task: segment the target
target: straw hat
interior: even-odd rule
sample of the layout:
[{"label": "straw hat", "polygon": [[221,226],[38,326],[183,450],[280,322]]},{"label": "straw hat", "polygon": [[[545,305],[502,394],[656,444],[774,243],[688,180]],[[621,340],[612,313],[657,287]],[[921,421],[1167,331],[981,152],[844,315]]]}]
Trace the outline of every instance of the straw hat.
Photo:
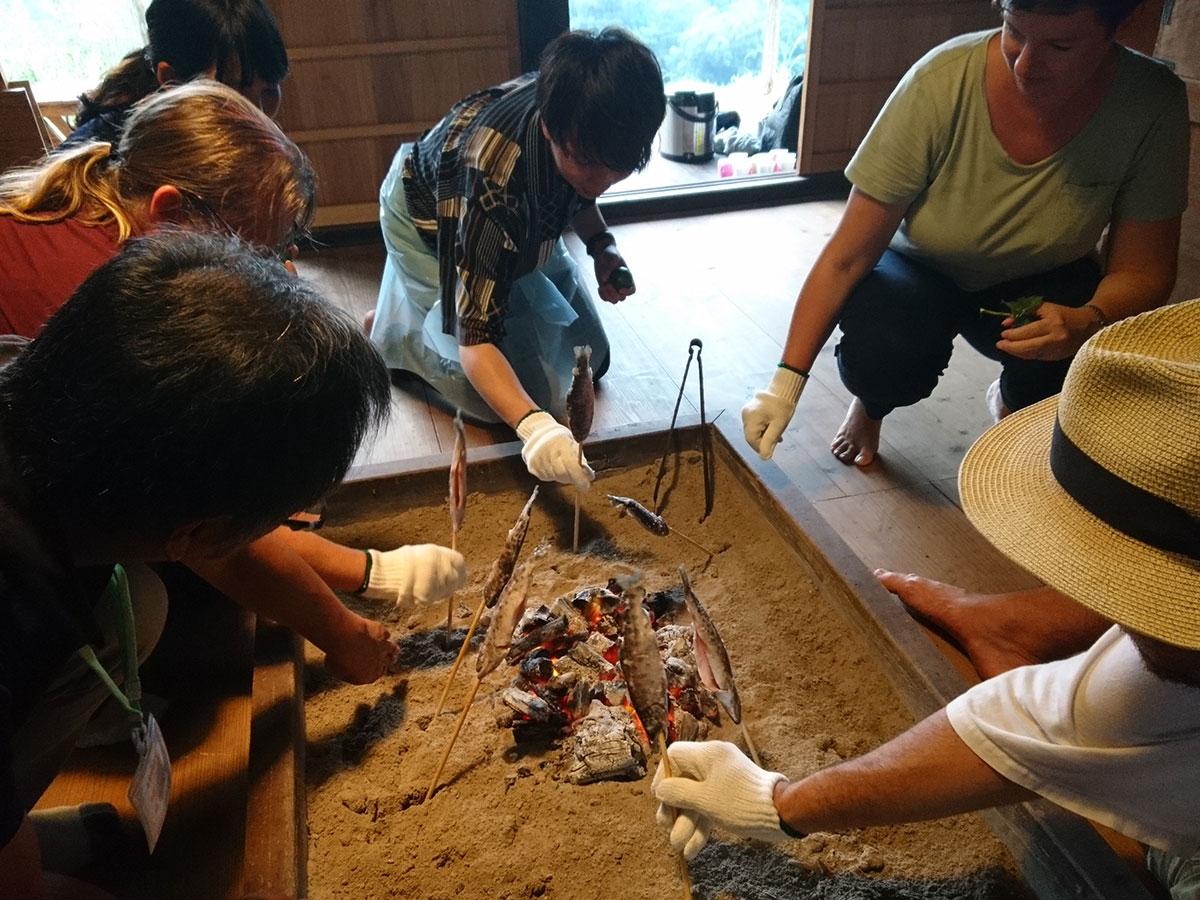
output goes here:
[{"label": "straw hat", "polygon": [[1107,618],[1176,646],[1200,650],[1200,299],[1151,311],[1104,328],[1083,345],[1072,363],[1060,395],[1014,413],[980,437],[962,462],[958,482],[964,510],[971,521],[997,548],[1051,586]]}]

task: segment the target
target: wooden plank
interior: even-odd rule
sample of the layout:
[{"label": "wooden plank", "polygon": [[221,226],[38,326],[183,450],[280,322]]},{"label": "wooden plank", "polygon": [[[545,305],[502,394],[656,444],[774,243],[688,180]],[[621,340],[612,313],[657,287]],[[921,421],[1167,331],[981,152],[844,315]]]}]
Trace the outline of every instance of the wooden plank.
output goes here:
[{"label": "wooden plank", "polygon": [[[885,490],[817,502],[813,506],[867,565],[903,572],[914,572],[972,590],[983,591],[1017,590],[1039,586],[1040,582],[991,546],[970,524],[960,509],[932,485],[925,484],[900,489]],[[919,510],[919,518],[914,519],[914,507]]]},{"label": "wooden plank", "polygon": [[307,840],[306,814],[304,700],[302,682],[304,660],[302,640],[291,629],[259,620],[256,631],[246,810],[245,844],[237,887],[233,896],[239,900],[297,900],[306,896]]},{"label": "wooden plank", "polygon": [[357,59],[365,57],[382,55],[387,56],[414,55],[422,56],[432,53],[445,53],[484,49],[508,49],[507,35],[502,33],[401,41],[363,42],[348,44],[333,44],[293,47],[288,48],[289,62],[346,58]]},{"label": "wooden plank", "polygon": [[[172,581],[167,633],[144,669],[146,689],[163,693],[171,704],[162,718],[163,731],[172,760],[172,783],[169,809],[157,847],[149,862],[105,872],[102,886],[126,900],[212,900],[229,896],[238,874],[243,849],[251,700],[253,617],[198,582],[181,586]],[[137,760],[130,743],[78,750],[38,803],[38,808],[87,802],[111,802],[126,822],[134,823],[134,814],[125,794]]]}]

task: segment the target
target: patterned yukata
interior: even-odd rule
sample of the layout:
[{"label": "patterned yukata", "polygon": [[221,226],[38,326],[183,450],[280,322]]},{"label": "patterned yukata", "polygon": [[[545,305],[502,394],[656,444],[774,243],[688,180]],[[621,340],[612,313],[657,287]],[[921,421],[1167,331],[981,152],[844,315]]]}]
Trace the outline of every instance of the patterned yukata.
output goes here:
[{"label": "patterned yukata", "polygon": [[498,418],[465,377],[459,360],[458,345],[496,344],[535,403],[561,418],[574,364],[573,346],[590,344],[594,370],[601,373],[608,365],[609,346],[594,305],[560,236],[581,208],[595,202],[582,198],[557,172],[536,106],[536,75],[527,75],[467,97],[416,141],[400,147],[380,191],[381,224],[388,253],[371,338],[390,367],[418,375],[454,406],[477,419],[494,423]]}]

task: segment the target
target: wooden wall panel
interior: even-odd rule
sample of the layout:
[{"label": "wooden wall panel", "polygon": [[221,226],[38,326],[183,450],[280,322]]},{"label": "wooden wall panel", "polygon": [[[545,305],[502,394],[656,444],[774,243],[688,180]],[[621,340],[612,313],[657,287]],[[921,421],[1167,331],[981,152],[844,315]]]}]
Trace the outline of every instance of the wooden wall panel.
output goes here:
[{"label": "wooden wall panel", "polygon": [[470,93],[520,74],[516,0],[337,0],[275,0],[271,3],[287,45],[291,66],[279,123],[312,159],[318,178],[318,226],[377,222],[377,192],[395,150],[441,118],[455,102]]},{"label": "wooden wall panel", "polygon": [[839,170],[848,162],[888,95],[907,69],[928,50],[952,36],[997,25],[1000,20],[986,0],[931,0],[916,4],[905,0],[813,0],[811,13],[800,125],[799,171],[803,174]]}]

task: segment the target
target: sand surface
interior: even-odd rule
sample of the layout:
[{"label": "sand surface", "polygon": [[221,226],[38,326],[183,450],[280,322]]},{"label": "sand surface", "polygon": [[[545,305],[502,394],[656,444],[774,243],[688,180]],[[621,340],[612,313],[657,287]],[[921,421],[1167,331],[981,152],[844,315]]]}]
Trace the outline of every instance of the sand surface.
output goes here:
[{"label": "sand surface", "polygon": [[[576,786],[565,779],[571,738],[558,745],[514,745],[511,729],[498,728],[499,692],[512,683],[514,669],[505,665],[484,679],[432,798],[421,801],[474,678],[474,653],[469,654],[440,717],[432,717],[454,655],[442,648],[446,605],[396,617],[388,608],[356,605],[356,609],[390,622],[402,651],[395,673],[370,686],[346,686],[327,676],[313,647],[306,676],[309,896],[314,900],[391,898],[518,900],[522,898],[653,900],[682,897],[682,885],[665,834],[656,826],[649,778]],[[867,751],[911,724],[911,717],[871,657],[820,595],[810,576],[727,472],[717,471],[717,506],[702,524],[701,467],[690,457],[663,513],[671,525],[718,552],[706,566],[704,553],[678,536],[654,537],[608,504],[605,492],[651,501],[655,470],[649,467],[604,472],[584,500],[580,555],[571,554],[572,492],[545,486],[535,506],[522,561],[541,543],[548,547],[534,574],[533,594],[545,602],[636,568],[648,590],[679,588],[678,566],[684,563],[729,651],[747,723],[766,766],[794,777]],[[1025,898],[1007,852],[978,817],[964,816],[920,825],[857,830],[771,845],[738,840],[719,832],[689,867],[697,899],[778,900],[785,898]],[[499,494],[469,493],[465,526],[457,539],[470,567],[470,585],[455,598],[456,645],[461,642],[487,572],[528,493],[516,490]],[[446,503],[327,530],[327,536],[357,546],[382,548],[429,541],[451,543]],[[709,735],[741,742],[737,727],[725,721]]]}]

